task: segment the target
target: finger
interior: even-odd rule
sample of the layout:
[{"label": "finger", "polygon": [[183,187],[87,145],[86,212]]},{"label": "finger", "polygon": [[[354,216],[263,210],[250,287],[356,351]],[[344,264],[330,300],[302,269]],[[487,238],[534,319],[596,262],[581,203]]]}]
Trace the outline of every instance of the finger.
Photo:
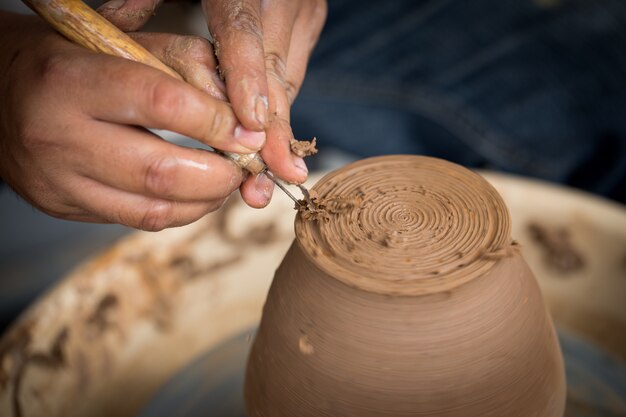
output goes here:
[{"label": "finger", "polygon": [[274,184],[265,174],[259,174],[257,175],[251,175],[241,184],[240,191],[243,199],[248,205],[254,208],[262,208],[268,205],[271,200],[274,188]]},{"label": "finger", "polygon": [[267,140],[265,145],[261,152],[263,158],[271,171],[284,180],[291,183],[301,183],[307,180],[308,170],[303,159],[295,155],[291,152],[290,143],[294,138],[290,124],[290,105],[285,88],[284,83],[277,77],[272,76],[268,77],[270,113],[270,123],[266,130]]},{"label": "finger", "polygon": [[[292,32],[300,4],[300,2],[289,0],[275,0],[267,3],[263,9],[264,41],[264,46],[266,73],[269,79],[268,83],[272,81],[277,81],[284,89],[287,72],[287,62],[290,51]],[[273,87],[269,85],[270,93]]]},{"label": "finger", "polygon": [[[143,65],[123,59],[92,55],[81,62],[77,58],[72,62],[73,68],[67,75],[76,86],[78,104],[89,114],[98,119],[117,123],[135,125],[172,131],[191,137],[217,149],[241,153],[255,152],[263,146],[266,133],[247,130],[239,125],[229,105],[212,97],[182,81],[174,79],[159,71]],[[100,71],[100,76],[94,78],[93,71]]]},{"label": "finger", "polygon": [[160,60],[180,74],[185,81],[217,99],[227,101],[225,85],[217,73],[217,63],[212,46],[209,41],[203,38],[194,36],[185,36],[173,34],[136,32],[129,35],[147,49]]},{"label": "finger", "polygon": [[262,155],[273,172],[281,178],[289,182],[300,183],[305,181],[308,173],[306,165],[302,159],[292,154],[290,148],[290,142],[293,138],[290,123],[290,102],[287,93],[289,86],[287,80],[287,63],[289,59],[292,33],[300,4],[296,2],[284,0],[280,0],[263,9],[263,21],[266,28],[264,35],[265,61],[268,80],[270,124],[267,130],[268,139],[265,147],[262,151]]},{"label": "finger", "polygon": [[327,9],[326,2],[322,0],[313,0],[305,3],[300,10],[291,35],[289,51],[286,68],[285,88],[289,103],[292,105],[296,97],[304,80],[309,59],[323,28],[327,13]]},{"label": "finger", "polygon": [[246,128],[259,131],[264,129],[268,121],[267,110],[268,90],[265,69],[263,49],[263,33],[260,10],[260,0],[216,0],[203,2],[204,9],[208,24],[214,43],[215,52],[219,62],[219,71],[226,84],[227,94],[237,117]]},{"label": "finger", "polygon": [[194,222],[208,213],[217,209],[222,205],[224,200],[220,200],[208,202],[181,202],[151,198],[116,189],[86,178],[82,178],[77,183],[75,187],[76,192],[74,196],[77,204],[89,212],[94,220],[109,223],[116,223],[147,231],[158,231],[166,228],[181,226]]},{"label": "finger", "polygon": [[186,202],[198,202],[222,199],[228,196],[239,187],[243,178],[242,170],[227,159],[208,151],[177,146],[141,129],[116,125],[103,122],[93,121],[83,127],[75,129],[80,132],[90,131],[90,137],[76,137],[75,142],[84,143],[89,139],[89,146],[78,145],[72,163],[82,175],[122,190],[151,197]]},{"label": "finger", "polygon": [[265,146],[261,151],[261,155],[271,171],[280,178],[290,183],[300,184],[307,180],[308,170],[303,159],[293,154],[290,148],[290,140],[294,138],[288,121],[277,117],[273,117],[267,130],[266,130],[268,139]]},{"label": "finger", "polygon": [[100,6],[97,10],[101,15],[125,32],[135,31],[141,28],[154,14],[156,9],[162,2],[162,0],[111,0]]}]

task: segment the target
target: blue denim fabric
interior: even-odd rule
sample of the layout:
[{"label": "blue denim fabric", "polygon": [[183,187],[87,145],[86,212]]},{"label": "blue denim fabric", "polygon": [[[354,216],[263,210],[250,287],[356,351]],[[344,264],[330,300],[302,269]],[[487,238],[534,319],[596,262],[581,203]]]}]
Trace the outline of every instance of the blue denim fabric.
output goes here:
[{"label": "blue denim fabric", "polygon": [[292,123],[297,137],[317,136],[320,147],[332,146],[359,156],[399,153],[425,154],[445,158],[468,166],[502,170],[571,185],[626,202],[626,0],[534,0],[477,0],[381,1],[329,0],[329,20],[311,60],[307,78],[293,108]]}]

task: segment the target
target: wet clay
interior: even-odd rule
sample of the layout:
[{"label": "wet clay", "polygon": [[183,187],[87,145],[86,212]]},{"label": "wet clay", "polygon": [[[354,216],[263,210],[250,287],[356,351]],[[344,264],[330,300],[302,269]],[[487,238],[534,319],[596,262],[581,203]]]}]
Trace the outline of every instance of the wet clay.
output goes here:
[{"label": "wet clay", "polygon": [[555,333],[534,277],[511,238],[509,214],[499,194],[482,177],[462,167],[437,159],[414,156],[390,156],[367,159],[347,166],[324,177],[312,190],[323,216],[300,210],[295,222],[296,239],[276,273],[263,312],[263,318],[251,351],[246,374],[245,395],[248,416],[406,417],[411,416],[458,417],[486,416],[539,417],[562,417],[566,398],[562,358]]},{"label": "wet clay", "polygon": [[318,150],[316,147],[316,138],[314,137],[311,141],[301,140],[292,139],[290,143],[291,151],[296,155],[302,158],[305,157],[317,154]]},{"label": "wet clay", "polygon": [[492,267],[494,260],[488,259],[490,254],[505,252],[512,244],[508,211],[496,190],[481,177],[462,167],[433,158],[404,156],[370,159],[351,165],[349,171],[341,170],[327,176],[311,190],[319,212],[301,209],[295,225],[298,242],[309,256],[313,256],[318,266],[347,284],[371,291],[387,294],[415,295],[450,289],[468,281]]},{"label": "wet clay", "polygon": [[331,215],[337,215],[345,213],[361,204],[363,200],[363,194],[357,194],[353,196],[345,197],[336,196],[330,197],[320,198],[318,194],[315,190],[309,190],[310,203],[305,200],[299,200],[295,207],[298,210],[300,218],[305,221],[320,221],[327,222],[331,220]]}]

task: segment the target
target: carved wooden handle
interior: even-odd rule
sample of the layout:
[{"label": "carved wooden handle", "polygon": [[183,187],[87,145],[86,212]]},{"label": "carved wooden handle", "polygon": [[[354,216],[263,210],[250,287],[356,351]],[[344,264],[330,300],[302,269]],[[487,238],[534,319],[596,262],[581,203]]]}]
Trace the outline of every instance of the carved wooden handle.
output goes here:
[{"label": "carved wooden handle", "polygon": [[[123,32],[95,11],[80,0],[22,0],[27,5],[59,32],[74,42],[96,52],[121,57],[145,64],[162,71],[175,78],[184,80],[179,74],[161,61]],[[223,154],[243,169],[249,170],[254,175],[264,171],[266,166],[258,154],[236,154],[223,152]]]},{"label": "carved wooden handle", "polygon": [[71,40],[93,51],[121,57],[142,63],[162,71],[173,77],[182,80],[181,76],[171,68],[166,65],[127,35],[80,0],[22,0],[27,5],[58,31]]},{"label": "carved wooden handle", "polygon": [[217,152],[234,162],[235,164],[251,173],[252,174],[256,175],[266,171],[267,167],[261,157],[258,153],[243,154],[239,154],[230,152],[222,151]]}]

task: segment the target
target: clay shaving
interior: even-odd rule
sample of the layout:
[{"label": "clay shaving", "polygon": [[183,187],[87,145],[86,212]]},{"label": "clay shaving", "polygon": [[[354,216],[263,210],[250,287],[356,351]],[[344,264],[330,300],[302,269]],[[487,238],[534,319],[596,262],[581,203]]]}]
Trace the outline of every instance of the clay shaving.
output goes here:
[{"label": "clay shaving", "polygon": [[329,222],[332,216],[347,212],[356,207],[363,201],[363,195],[358,192],[356,196],[346,197],[335,196],[324,198],[320,198],[316,191],[310,190],[310,197],[313,204],[309,204],[306,200],[300,200],[295,207],[298,211],[302,219],[306,221]]},{"label": "clay shaving", "polygon": [[292,139],[290,143],[291,151],[296,155],[302,158],[309,156],[314,155],[318,153],[318,149],[316,147],[316,138],[314,137],[311,141],[301,140]]}]

